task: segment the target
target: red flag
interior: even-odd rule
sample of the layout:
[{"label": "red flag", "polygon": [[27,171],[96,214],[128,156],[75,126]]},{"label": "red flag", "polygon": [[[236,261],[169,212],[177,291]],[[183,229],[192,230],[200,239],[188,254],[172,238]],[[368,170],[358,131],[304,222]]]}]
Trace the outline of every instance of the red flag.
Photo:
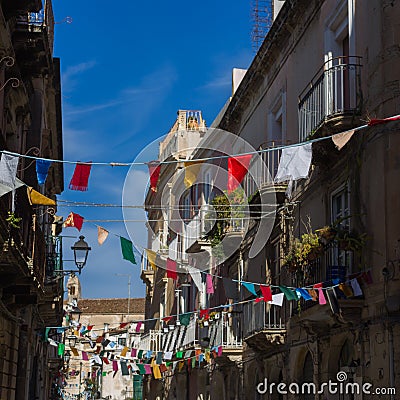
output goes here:
[{"label": "red flag", "polygon": [[207,319],[209,318],[209,309],[201,309],[199,313],[199,317],[201,318],[205,317],[203,318]]},{"label": "red flag", "polygon": [[372,119],[368,122],[368,126],[373,126],[386,123],[386,122],[400,120],[400,115],[399,115],[388,118],[382,119]]},{"label": "red flag", "polygon": [[172,260],[173,259],[168,258],[166,264],[167,274],[167,278],[172,278],[170,279],[176,280],[177,278],[177,265],[176,261]]},{"label": "red flag", "polygon": [[259,297],[255,299],[255,303],[259,303],[263,301],[265,299],[261,297]]},{"label": "red flag", "polygon": [[272,301],[272,295],[271,290],[269,286],[261,285],[260,284],[260,288],[265,302]]},{"label": "red flag", "polygon": [[83,191],[87,191],[88,189],[88,182],[91,169],[91,161],[90,161],[86,163],[77,163],[72,177],[69,185],[69,189],[74,190]]},{"label": "red flag", "polygon": [[124,322],[126,323],[121,323],[119,327],[121,329],[122,329],[128,325],[130,323],[128,322]]},{"label": "red flag", "polygon": [[162,318],[163,322],[164,321],[167,325],[173,317],[171,316],[166,317]]},{"label": "red flag", "polygon": [[150,187],[153,192],[157,192],[157,185],[159,178],[161,167],[160,163],[157,161],[152,161],[147,164],[149,169],[150,179]]},{"label": "red flag", "polygon": [[227,188],[229,193],[236,189],[240,183],[241,183],[248,171],[249,166],[252,156],[250,153],[249,155],[245,155],[233,157],[228,158],[228,186]]},{"label": "red flag", "polygon": [[78,230],[79,232],[81,229],[83,224],[84,218],[78,214],[71,212],[65,220],[63,226],[66,227],[76,227]]}]

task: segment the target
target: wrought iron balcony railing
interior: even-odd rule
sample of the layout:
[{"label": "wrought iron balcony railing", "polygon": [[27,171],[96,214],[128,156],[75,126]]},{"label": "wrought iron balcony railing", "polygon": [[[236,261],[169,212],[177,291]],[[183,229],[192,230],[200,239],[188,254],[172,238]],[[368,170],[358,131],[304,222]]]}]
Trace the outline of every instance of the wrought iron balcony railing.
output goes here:
[{"label": "wrought iron balcony railing", "polygon": [[284,313],[286,309],[277,306],[271,305],[262,301],[258,303],[252,302],[243,304],[243,338],[245,338],[262,331],[283,331],[286,329]]},{"label": "wrought iron balcony railing", "polygon": [[348,115],[359,115],[361,112],[361,103],[362,99],[361,88],[361,57],[355,56],[342,56],[327,60],[308,85],[299,96],[298,116],[299,120],[299,140],[304,141],[315,133],[315,132],[323,123],[332,118]]}]

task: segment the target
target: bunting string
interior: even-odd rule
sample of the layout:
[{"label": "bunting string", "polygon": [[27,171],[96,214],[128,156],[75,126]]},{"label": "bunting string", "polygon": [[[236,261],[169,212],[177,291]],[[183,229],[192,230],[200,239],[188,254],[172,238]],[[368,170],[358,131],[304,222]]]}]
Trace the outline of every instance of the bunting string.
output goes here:
[{"label": "bunting string", "polygon": [[[209,157],[196,158],[187,160],[191,162],[200,162],[223,159],[228,159],[233,157],[239,157],[249,155],[259,154],[282,150],[284,149],[302,146],[306,143],[310,144],[332,139],[336,134],[331,135],[296,143],[252,151],[250,152],[240,153],[233,155],[221,155]],[[19,157],[50,162],[69,164],[83,164],[79,161],[63,160],[52,159],[22,154],[5,150],[0,150],[0,153],[6,154]],[[147,166],[153,161],[143,162],[134,161],[136,162],[91,162],[91,165],[118,167],[130,167],[134,165],[145,165]],[[351,132],[357,132],[368,127],[378,125],[372,121],[371,119],[370,123],[339,133],[340,134]],[[381,120],[375,120],[380,121],[379,124],[400,119],[400,114],[392,117]],[[171,164],[182,163],[182,160],[170,160],[166,161],[159,161],[159,164]]]}]

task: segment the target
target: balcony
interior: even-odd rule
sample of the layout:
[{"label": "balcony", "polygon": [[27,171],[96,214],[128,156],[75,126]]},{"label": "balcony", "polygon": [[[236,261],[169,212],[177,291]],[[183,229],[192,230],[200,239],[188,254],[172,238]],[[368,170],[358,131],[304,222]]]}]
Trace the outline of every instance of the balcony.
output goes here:
[{"label": "balcony", "polygon": [[258,303],[253,302],[247,303],[243,305],[243,336],[244,340],[249,346],[261,351],[272,351],[284,345],[286,336],[285,315],[285,308],[271,305],[262,301]]},{"label": "balcony", "polygon": [[54,39],[54,17],[51,0],[46,0],[42,9],[38,12],[28,12],[17,16],[16,28],[13,36],[13,40],[19,62],[24,68],[34,72],[46,72],[52,68],[52,58]]},{"label": "balcony", "polygon": [[[278,197],[279,193],[284,194],[286,190],[286,184],[274,184],[274,180],[277,172],[282,151],[278,149],[278,150],[267,151],[259,154],[263,162],[262,164],[258,162],[254,165],[254,160],[252,161],[253,167],[250,165],[251,174],[247,174],[244,179],[243,184],[244,189],[247,195],[251,197],[259,191],[261,190],[267,192],[271,191],[275,192]],[[290,141],[280,141],[276,140],[274,141],[270,141],[263,143],[259,146],[259,150],[262,150],[278,148],[290,144]]]},{"label": "balcony", "polygon": [[341,131],[351,128],[355,124],[354,117],[361,114],[362,101],[361,82],[361,57],[355,56],[342,56],[326,61],[320,70],[314,77],[309,84],[299,96],[298,116],[299,120],[299,142],[305,141],[316,134],[316,133],[324,124],[328,123],[331,128]]}]

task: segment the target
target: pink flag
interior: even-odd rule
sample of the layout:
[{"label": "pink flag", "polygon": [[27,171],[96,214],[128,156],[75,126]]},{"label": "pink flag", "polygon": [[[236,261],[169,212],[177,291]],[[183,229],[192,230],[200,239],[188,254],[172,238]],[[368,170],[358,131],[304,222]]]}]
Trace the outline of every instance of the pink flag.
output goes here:
[{"label": "pink flag", "polygon": [[324,305],[326,304],[326,300],[322,289],[322,283],[317,283],[319,284],[315,284],[313,287],[318,290],[319,303],[320,305]]},{"label": "pink flag", "polygon": [[132,358],[136,358],[137,353],[137,349],[132,348],[131,351],[131,356]]},{"label": "pink flag", "polygon": [[228,186],[227,188],[229,193],[236,189],[240,183],[241,183],[248,171],[249,166],[252,156],[250,153],[249,155],[245,155],[233,157],[228,158]]},{"label": "pink flag", "polygon": [[152,374],[152,370],[150,365],[148,364],[144,364],[144,369],[145,367],[146,374]]},{"label": "pink flag", "polygon": [[207,274],[206,277],[206,293],[209,294],[213,294],[214,292],[214,288],[212,278],[213,277],[209,274]]},{"label": "pink flag", "polygon": [[115,360],[114,359],[112,363],[113,365],[113,371],[118,371],[118,362]]},{"label": "pink flag", "polygon": [[82,351],[82,360],[88,361],[88,356],[86,352],[84,351]]},{"label": "pink flag", "polygon": [[218,346],[217,353],[219,357],[221,357],[223,352],[223,348],[222,346]]},{"label": "pink flag", "polygon": [[138,333],[139,333],[142,325],[142,322],[138,322],[136,325],[135,332]]}]

